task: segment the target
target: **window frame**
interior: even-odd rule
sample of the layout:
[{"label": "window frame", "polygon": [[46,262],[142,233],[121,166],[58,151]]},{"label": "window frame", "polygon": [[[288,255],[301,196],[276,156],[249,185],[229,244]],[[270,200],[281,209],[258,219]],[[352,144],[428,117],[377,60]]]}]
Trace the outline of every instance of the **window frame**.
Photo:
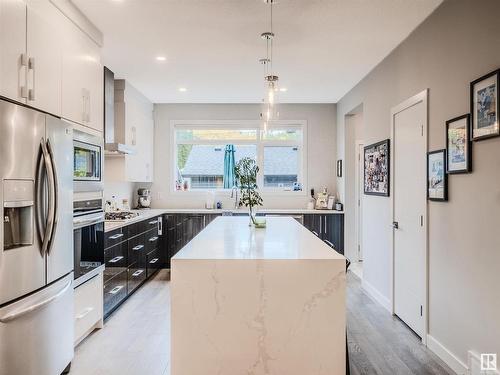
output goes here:
[{"label": "window frame", "polygon": [[[262,135],[261,128],[261,124],[259,120],[170,120],[170,126],[171,174],[169,183],[171,192],[175,193],[190,194],[205,194],[209,191],[218,192],[226,192],[232,189],[200,189],[185,191],[180,191],[175,189],[175,182],[177,178],[177,147],[176,130],[184,128],[189,129],[253,129],[257,130],[257,135],[255,140],[208,140],[200,141],[196,140],[190,141],[180,141],[179,144],[190,144],[219,145],[229,143],[243,145],[256,145],[257,149],[257,164],[260,170],[257,177],[257,182],[259,187],[259,191],[267,195],[283,195],[288,196],[292,195],[305,196],[308,190],[307,177],[307,121],[303,120],[278,120],[274,121],[268,125],[269,128],[280,129],[298,129],[302,130],[302,139],[295,141],[265,140]],[[302,183],[302,191],[285,190],[284,188],[270,187],[264,187],[264,170],[263,166],[264,156],[264,146],[288,146],[299,147],[299,164],[298,181]]]}]

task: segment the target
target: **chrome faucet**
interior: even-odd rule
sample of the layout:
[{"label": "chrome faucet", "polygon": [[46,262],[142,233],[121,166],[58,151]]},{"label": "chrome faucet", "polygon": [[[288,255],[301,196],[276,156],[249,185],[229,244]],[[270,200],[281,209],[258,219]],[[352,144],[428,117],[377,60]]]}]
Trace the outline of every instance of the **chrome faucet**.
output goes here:
[{"label": "chrome faucet", "polygon": [[239,208],[239,201],[238,197],[239,193],[237,186],[233,186],[231,193],[231,198],[235,197],[234,208],[235,210]]}]

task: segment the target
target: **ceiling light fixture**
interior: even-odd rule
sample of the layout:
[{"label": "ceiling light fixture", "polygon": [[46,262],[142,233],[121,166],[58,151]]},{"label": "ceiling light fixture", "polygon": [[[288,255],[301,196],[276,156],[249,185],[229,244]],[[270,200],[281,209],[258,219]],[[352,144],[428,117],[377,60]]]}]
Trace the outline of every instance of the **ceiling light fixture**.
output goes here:
[{"label": "ceiling light fixture", "polygon": [[181,92],[187,92],[187,88],[183,87],[180,87],[179,90]]},{"label": "ceiling light fixture", "polygon": [[158,56],[157,55],[156,60],[162,62],[166,61],[166,57],[164,56]]},{"label": "ceiling light fixture", "polygon": [[279,118],[278,103],[278,97],[277,93],[280,91],[278,85],[279,77],[274,73],[273,66],[273,42],[275,35],[273,31],[273,6],[276,2],[276,0],[263,0],[270,7],[270,30],[261,34],[261,38],[266,42],[266,57],[259,60],[259,62],[263,65],[264,69],[265,92],[265,96],[262,102],[262,110],[260,114],[262,121],[262,126],[265,132],[270,122]]}]

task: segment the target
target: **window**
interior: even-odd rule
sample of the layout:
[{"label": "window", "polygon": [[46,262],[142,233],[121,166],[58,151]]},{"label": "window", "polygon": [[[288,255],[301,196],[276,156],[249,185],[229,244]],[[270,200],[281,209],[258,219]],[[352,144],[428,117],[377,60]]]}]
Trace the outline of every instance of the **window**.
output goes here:
[{"label": "window", "polygon": [[258,122],[244,122],[240,124],[229,123],[217,124],[197,121],[192,125],[185,123],[174,123],[172,131],[175,164],[174,189],[195,191],[219,189],[224,189],[224,173],[226,146],[230,145],[234,147],[234,157],[235,163],[245,157],[250,157],[256,160],[260,170],[258,178],[258,184],[261,189],[269,191],[301,191],[305,165],[303,148],[304,138],[304,124],[291,123],[287,124],[281,122],[266,131],[261,130]]}]

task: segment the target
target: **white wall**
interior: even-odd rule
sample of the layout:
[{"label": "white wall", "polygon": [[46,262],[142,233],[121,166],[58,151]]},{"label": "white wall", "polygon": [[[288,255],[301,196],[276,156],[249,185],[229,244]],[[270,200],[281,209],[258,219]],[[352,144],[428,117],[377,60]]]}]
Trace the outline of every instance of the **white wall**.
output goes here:
[{"label": "white wall", "polygon": [[357,141],[363,140],[363,118],[362,107],[358,107],[355,111],[348,114],[345,118],[345,140],[344,145],[345,149],[344,158],[344,171],[343,180],[345,188],[344,198],[345,206],[345,253],[348,258],[352,260],[358,260],[356,227],[356,181],[356,167]]},{"label": "white wall", "polygon": [[[429,334],[464,364],[467,359],[467,350],[472,349],[480,353],[500,353],[500,301],[498,290],[500,283],[500,237],[498,233],[500,222],[500,137],[473,143],[473,174],[449,176],[449,202],[429,202]],[[429,150],[445,148],[445,121],[459,115],[469,112],[469,82],[500,67],[500,30],[499,26],[500,0],[447,0],[396,49],[337,104],[339,158],[344,157],[345,115],[362,103],[364,114],[364,139],[366,144],[390,138],[390,110],[399,103],[429,87]],[[364,252],[364,280],[386,299],[390,297],[390,198],[363,195],[364,213],[363,230]],[[345,197],[344,186],[338,188]]]},{"label": "white wall", "polygon": [[[193,193],[174,192],[170,189],[173,185],[171,169],[173,165],[170,155],[170,120],[254,120],[259,118],[261,106],[257,104],[155,104],[155,178],[152,186],[153,194],[153,207],[186,208],[204,207],[206,193]],[[281,104],[280,109],[280,120],[306,120],[308,132],[307,162],[307,180],[305,184],[308,189],[313,188],[317,191],[325,186],[333,193],[336,189],[335,173],[336,153],[336,106],[332,104]],[[307,205],[308,190],[299,196],[285,193],[279,196],[263,194],[264,206],[268,208],[303,208]],[[215,198],[222,200],[225,208],[230,208],[232,203],[226,192]]]}]

